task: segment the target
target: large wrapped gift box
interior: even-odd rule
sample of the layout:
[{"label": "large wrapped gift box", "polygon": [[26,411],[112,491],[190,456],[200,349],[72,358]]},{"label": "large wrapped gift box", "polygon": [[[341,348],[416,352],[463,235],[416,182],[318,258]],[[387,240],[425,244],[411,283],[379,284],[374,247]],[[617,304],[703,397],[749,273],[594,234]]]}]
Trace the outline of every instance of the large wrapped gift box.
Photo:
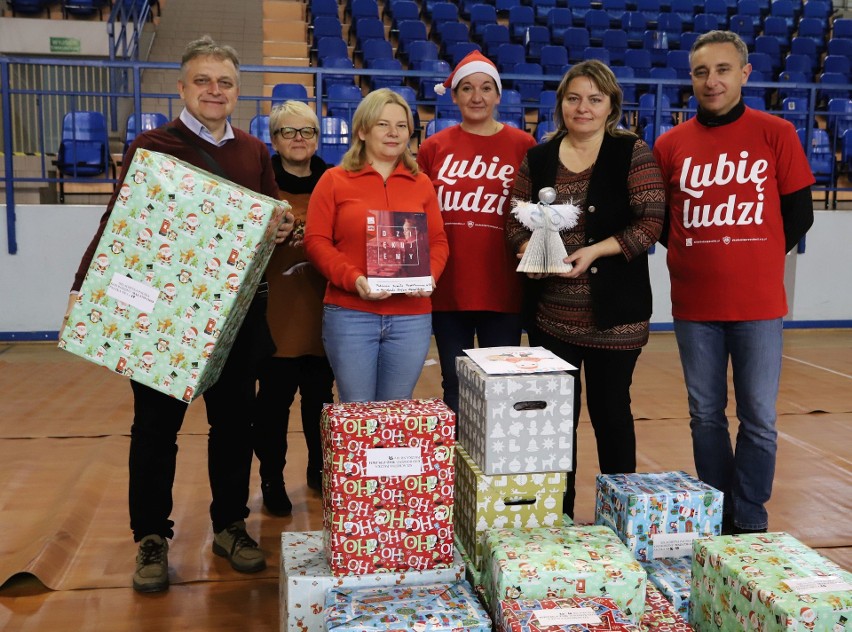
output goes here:
[{"label": "large wrapped gift box", "polygon": [[439,399],[360,403],[329,404],[324,407],[321,422],[323,453],[323,522],[325,547],[332,573],[340,575],[427,568],[453,563],[453,535],[455,414]]},{"label": "large wrapped gift box", "polygon": [[665,597],[675,608],[682,617],[688,619],[692,564],[691,556],[685,557],[662,558],[648,562],[642,562],[642,566],[646,571],[649,580]]},{"label": "large wrapped gift box", "polygon": [[852,618],[852,575],[785,532],[702,538],[694,543],[689,622],[697,630],[791,630],[815,632],[833,632],[850,629]]},{"label": "large wrapped gift box", "polygon": [[492,632],[491,620],[467,583],[463,582],[367,588],[335,588],[328,592],[324,613],[325,630],[337,632],[357,632],[380,631],[407,632]]},{"label": "large wrapped gift box", "polygon": [[692,628],[667,599],[650,581],[647,586],[645,610],[640,623],[641,632],[693,632]]},{"label": "large wrapped gift box", "polygon": [[475,569],[480,569],[482,557],[482,536],[489,528],[562,526],[562,504],[566,475],[562,473],[529,473],[506,475],[486,476],[462,446],[456,445],[455,531],[465,550],[469,552]]},{"label": "large wrapped gift box", "polygon": [[640,561],[648,561],[665,557],[690,556],[692,549],[692,541],[700,535],[719,535],[721,530],[723,493],[682,471],[657,473],[603,474],[597,476],[596,489],[595,523],[611,527]]},{"label": "large wrapped gift box", "polygon": [[281,537],[281,551],[279,585],[280,632],[296,632],[320,630],[324,627],[322,613],[327,592],[333,588],[344,588],[390,586],[425,583],[454,583],[464,579],[465,566],[460,554],[456,552],[452,564],[427,570],[413,570],[392,573],[388,572],[335,577],[328,565],[323,548],[322,533],[318,532],[282,532]]},{"label": "large wrapped gift box", "polygon": [[468,356],[460,356],[455,359],[459,382],[459,441],[486,475],[538,472],[563,472],[572,470],[573,412],[574,378],[566,372],[536,373],[517,375],[489,375]]},{"label": "large wrapped gift box", "polygon": [[59,343],[62,348],[157,390],[188,402],[216,382],[273,250],[275,234],[281,219],[275,206],[287,204],[256,193],[165,154],[139,149],[123,182],[107,225]]},{"label": "large wrapped gift box", "polygon": [[610,596],[633,624],[638,624],[644,610],[646,591],[646,572],[610,528],[602,526],[575,527],[524,529],[495,529],[487,532],[484,541],[484,554],[482,581],[488,604],[494,609],[499,599],[536,599],[581,596]]},{"label": "large wrapped gift box", "polygon": [[600,632],[607,631],[640,632],[640,628],[635,624],[620,610],[612,599],[604,597],[577,597],[568,598],[511,600],[499,600],[496,619],[496,632]]}]

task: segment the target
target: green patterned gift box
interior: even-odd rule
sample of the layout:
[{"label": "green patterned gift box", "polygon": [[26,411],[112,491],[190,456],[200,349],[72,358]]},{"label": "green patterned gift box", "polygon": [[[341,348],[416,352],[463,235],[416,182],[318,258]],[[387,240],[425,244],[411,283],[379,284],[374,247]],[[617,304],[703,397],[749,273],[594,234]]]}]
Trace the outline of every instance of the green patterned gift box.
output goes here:
[{"label": "green patterned gift box", "polygon": [[640,562],[648,575],[649,580],[666,598],[683,618],[688,619],[692,563],[691,557],[673,557],[671,558],[663,558],[648,562]]},{"label": "green patterned gift box", "polygon": [[566,477],[565,473],[524,473],[505,475],[485,475],[465,449],[456,443],[455,527],[458,538],[470,556],[476,569],[481,569],[482,559],[482,536],[490,528],[562,526],[562,503]]},{"label": "green patterned gift box", "polygon": [[58,346],[143,384],[189,403],[217,380],[275,246],[274,239],[281,217],[275,207],[290,205],[256,193],[165,154],[147,150],[136,151],[110,216]]},{"label": "green patterned gift box", "polygon": [[850,629],[852,620],[852,574],[846,571],[786,533],[769,533],[699,539],[693,545],[692,588],[690,602],[690,623],[698,631],[789,630],[816,632],[836,632]]},{"label": "green patterned gift box", "polygon": [[492,610],[500,599],[529,599],[560,598],[576,596],[606,596],[611,598],[633,623],[638,624],[644,611],[647,579],[645,571],[610,528],[602,526],[527,529],[495,529],[487,532],[484,539],[482,581],[487,601]]}]

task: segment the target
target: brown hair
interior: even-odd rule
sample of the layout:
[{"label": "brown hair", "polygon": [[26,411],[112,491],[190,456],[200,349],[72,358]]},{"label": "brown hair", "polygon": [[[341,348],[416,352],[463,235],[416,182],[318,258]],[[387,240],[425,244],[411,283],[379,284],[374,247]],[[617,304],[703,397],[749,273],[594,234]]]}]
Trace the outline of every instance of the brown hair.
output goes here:
[{"label": "brown hair", "polygon": [[617,128],[622,116],[623,93],[613,72],[607,65],[598,60],[586,60],[571,67],[563,77],[557,89],[556,104],[554,111],[554,121],[556,125],[556,130],[551,136],[566,134],[567,128],[562,113],[562,103],[572,80],[579,77],[588,77],[601,92],[609,97],[612,109],[606,121],[605,128],[607,133],[613,136],[620,135],[634,135],[629,130]]}]

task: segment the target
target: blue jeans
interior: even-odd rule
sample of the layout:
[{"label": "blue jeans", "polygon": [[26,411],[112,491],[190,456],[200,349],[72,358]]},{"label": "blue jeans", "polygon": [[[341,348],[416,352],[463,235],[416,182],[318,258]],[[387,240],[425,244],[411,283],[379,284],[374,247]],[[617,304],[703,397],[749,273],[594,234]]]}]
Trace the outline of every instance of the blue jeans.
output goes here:
[{"label": "blue jeans", "polygon": [[519,346],[521,341],[521,319],[520,314],[485,311],[439,311],[432,314],[432,325],[438,350],[442,376],[443,400],[454,411],[458,414],[459,404],[459,385],[455,362],[457,356],[464,355],[464,349],[473,348],[475,337],[478,347]]},{"label": "blue jeans", "polygon": [[[765,529],[769,525],[765,504],[770,498],[774,476],[777,444],[776,419],[776,403],[779,387],[782,353],[782,322],[781,318],[770,320],[722,322],[701,322],[674,320],[674,326],[688,394],[695,465],[699,479],[724,492],[725,512],[732,515],[734,526],[743,529]],[[735,449],[732,448],[725,411],[727,403],[727,370],[729,357],[731,362],[737,416],[739,423]]]},{"label": "blue jeans", "polygon": [[421,373],[431,340],[431,314],[413,315],[382,315],[347,309],[340,306],[325,304],[323,320],[323,343],[336,380],[340,402],[379,401],[410,398]]}]

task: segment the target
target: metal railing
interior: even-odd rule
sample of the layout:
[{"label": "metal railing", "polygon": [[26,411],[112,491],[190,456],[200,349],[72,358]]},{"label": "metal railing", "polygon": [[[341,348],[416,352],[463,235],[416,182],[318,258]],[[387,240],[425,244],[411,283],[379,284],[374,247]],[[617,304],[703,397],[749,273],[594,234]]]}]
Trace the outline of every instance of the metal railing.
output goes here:
[{"label": "metal railing", "polygon": [[[158,70],[177,75],[178,63],[143,62],[128,60],[91,60],[0,56],[0,113],[2,117],[0,140],[4,166],[0,182],[5,188],[8,252],[13,255],[17,250],[15,231],[15,185],[54,184],[60,180],[51,165],[60,143],[62,120],[65,113],[74,110],[96,110],[105,114],[117,148],[124,144],[118,133],[124,131],[128,114],[146,111],[160,111],[173,118],[181,109],[178,93],[145,93],[142,84],[142,73],[147,70]],[[315,104],[321,119],[325,110],[324,85],[329,75],[350,76],[365,86],[372,75],[400,77],[404,83],[431,77],[436,83],[444,79],[426,71],[372,71],[368,69],[324,69],[320,67],[242,66],[244,86],[246,73],[280,74],[280,83],[301,83],[287,80],[290,75],[312,75],[315,98],[308,99]],[[654,113],[655,130],[671,115],[682,121],[692,113],[688,108],[676,107],[664,111],[662,95],[664,90],[673,86],[689,89],[688,80],[657,80],[636,78],[619,80],[626,86],[631,85],[656,94]],[[820,90],[852,91],[852,85],[788,84],[758,82],[747,86],[771,91],[781,88],[802,90],[808,94],[808,110],[804,115],[811,121],[838,116],[818,107]],[[238,127],[247,130],[252,116],[269,111],[271,97],[261,94],[243,94],[231,121]],[[829,195],[852,189],[837,187],[838,176],[848,174],[842,164],[835,159],[828,183],[814,188],[825,192],[827,209]],[[504,74],[504,86],[513,80],[542,81],[554,88],[561,76]],[[27,175],[15,174],[15,163],[23,156],[35,156],[38,163],[37,173]],[[425,127],[435,100],[422,99],[415,102],[421,113],[421,126]],[[629,122],[634,121],[639,108],[638,103],[625,103],[624,110]],[[812,149],[813,128],[807,125],[805,147]],[[78,180],[88,182],[113,182],[108,173],[102,177]],[[526,102],[522,106],[529,112],[538,109],[538,103]],[[832,138],[832,147],[839,151],[839,138]]]}]

